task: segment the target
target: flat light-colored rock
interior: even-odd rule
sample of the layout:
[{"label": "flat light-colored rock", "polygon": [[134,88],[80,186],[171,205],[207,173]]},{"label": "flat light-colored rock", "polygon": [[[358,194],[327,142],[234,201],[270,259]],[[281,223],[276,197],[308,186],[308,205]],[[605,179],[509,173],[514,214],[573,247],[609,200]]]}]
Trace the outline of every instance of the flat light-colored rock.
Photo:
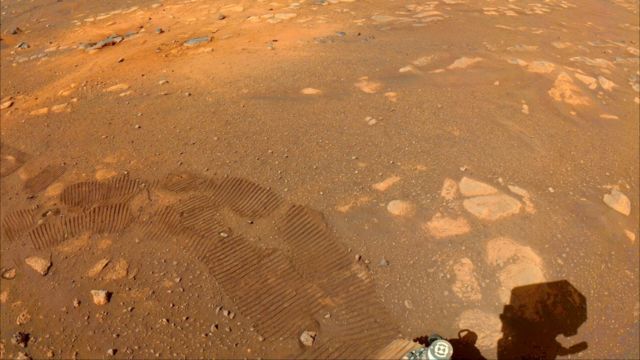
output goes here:
[{"label": "flat light-colored rock", "polygon": [[488,265],[500,267],[506,265],[509,261],[513,260],[517,261],[522,260],[532,263],[541,268],[543,263],[539,255],[530,247],[519,244],[510,238],[502,237],[498,237],[488,241],[486,245],[486,260]]},{"label": "flat light-colored rock", "polygon": [[432,236],[436,238],[443,238],[462,235],[468,233],[471,228],[469,224],[465,218],[460,216],[456,218],[447,217],[437,212],[430,221],[423,225],[423,229],[429,233]]},{"label": "flat light-colored rock", "polygon": [[474,271],[474,266],[471,260],[467,258],[461,258],[453,267],[453,269],[456,279],[452,287],[453,292],[461,299],[464,301],[479,301],[482,297],[481,290]]},{"label": "flat light-colored rock", "polygon": [[108,291],[104,290],[91,290],[90,292],[92,297],[93,303],[99,306],[101,306],[106,305],[110,300],[110,294]]},{"label": "flat light-colored rock", "polygon": [[540,60],[538,61],[529,62],[525,69],[530,72],[543,74],[550,73],[554,71],[556,66],[553,63],[545,61]]},{"label": "flat light-colored rock", "polygon": [[104,90],[107,92],[119,92],[123,91],[128,90],[130,86],[128,84],[124,83],[121,83],[114,85]]},{"label": "flat light-colored rock", "polygon": [[399,181],[400,181],[401,177],[393,175],[395,176],[393,176],[389,177],[382,181],[374,184],[373,183],[372,188],[378,191],[383,192],[385,191]]},{"label": "flat light-colored rock", "polygon": [[461,69],[466,68],[483,60],[482,58],[478,57],[471,58],[467,57],[461,57],[448,66],[447,69],[451,70],[454,69]]},{"label": "flat light-colored rock", "polygon": [[70,111],[70,108],[67,102],[62,104],[54,105],[51,108],[51,112],[55,113],[68,112]]},{"label": "flat light-colored rock", "polygon": [[14,104],[14,102],[13,100],[9,100],[0,104],[0,110],[2,110],[6,109],[10,107]]},{"label": "flat light-colored rock", "polygon": [[30,112],[30,115],[35,116],[40,116],[45,115],[49,113],[49,109],[48,107],[44,107],[44,108],[37,109]]},{"label": "flat light-colored rock", "polygon": [[526,212],[531,213],[536,213],[536,209],[534,204],[533,203],[530,193],[526,190],[520,187],[513,185],[508,185],[508,187],[511,192],[521,196],[524,203],[524,207]]},{"label": "flat light-colored rock", "polygon": [[27,310],[24,310],[17,316],[16,321],[16,325],[22,325],[26,324],[31,321],[32,318],[30,314]]},{"label": "flat light-colored rock", "polygon": [[579,87],[574,83],[572,78],[565,72],[561,72],[557,77],[552,88],[547,92],[554,100],[572,105],[591,105],[591,100],[587,96],[583,95]]},{"label": "flat light-colored rock", "polygon": [[594,90],[598,87],[598,82],[596,78],[578,73],[575,73],[575,77],[583,83],[588,86],[589,89]]},{"label": "flat light-colored rock", "polygon": [[606,90],[610,92],[617,86],[614,82],[602,76],[598,76],[598,81],[601,87]]},{"label": "flat light-colored rock", "polygon": [[454,180],[449,178],[445,178],[440,194],[444,199],[449,200],[454,200],[458,195],[458,185]]},{"label": "flat light-colored rock", "polygon": [[496,194],[498,191],[497,189],[487,184],[467,177],[463,177],[459,183],[459,189],[461,194],[466,197],[470,197],[475,196]]},{"label": "flat light-colored rock", "polygon": [[521,203],[515,199],[505,194],[497,194],[495,195],[489,195],[470,198],[463,201],[463,207],[469,212],[480,219],[493,221],[519,213],[522,207]]},{"label": "flat light-colored rock", "polygon": [[95,277],[100,274],[100,273],[106,266],[109,263],[110,259],[106,258],[102,258],[104,259],[101,259],[97,262],[87,271],[86,275],[89,277]]},{"label": "flat light-colored rock", "polygon": [[516,287],[526,285],[544,282],[545,278],[541,268],[532,263],[525,261],[521,261],[508,265],[499,272],[498,276],[500,284],[499,293],[499,297],[503,303],[508,303],[511,295],[511,290]]},{"label": "flat light-colored rock", "polygon": [[308,87],[301,90],[301,93],[305,95],[318,95],[322,94],[322,91],[318,89]]},{"label": "flat light-colored rock", "polygon": [[460,329],[470,329],[475,332],[478,336],[476,344],[478,348],[483,350],[492,349],[497,346],[497,342],[501,337],[501,322],[498,315],[486,312],[479,309],[469,309],[471,310],[466,310],[458,317],[456,327]]},{"label": "flat light-colored rock", "polygon": [[382,85],[380,82],[372,81],[368,79],[368,77],[364,76],[366,77],[361,77],[358,82],[354,83],[355,86],[362,91],[369,94],[373,94],[377,92],[381,89]]},{"label": "flat light-colored rock", "polygon": [[629,230],[625,229],[624,232],[626,236],[629,240],[631,243],[631,244],[635,243],[636,237],[635,233]]},{"label": "flat light-colored rock", "polygon": [[25,259],[25,263],[28,265],[34,270],[43,276],[47,275],[48,272],[52,264],[51,263],[48,259],[45,259],[41,257],[36,256],[32,256]]},{"label": "flat light-colored rock", "polygon": [[9,280],[11,280],[15,278],[17,274],[17,270],[15,268],[11,268],[4,271],[3,272],[1,276],[2,276],[2,278]]},{"label": "flat light-colored rock", "polygon": [[5,304],[8,301],[9,297],[9,291],[7,290],[3,290],[0,294],[0,302],[1,304]]},{"label": "flat light-colored rock", "polygon": [[624,194],[616,189],[612,189],[610,194],[604,194],[603,200],[608,206],[620,213],[627,216],[631,213],[631,203],[628,197]]},{"label": "flat light-colored rock", "polygon": [[393,200],[388,203],[387,207],[387,211],[393,215],[398,216],[402,216],[402,217],[414,215],[413,214],[415,210],[415,206],[410,202],[403,200]]},{"label": "flat light-colored rock", "polygon": [[126,277],[128,273],[129,265],[127,261],[123,259],[118,259],[108,270],[103,279],[109,281],[114,280],[118,280],[122,279]]}]

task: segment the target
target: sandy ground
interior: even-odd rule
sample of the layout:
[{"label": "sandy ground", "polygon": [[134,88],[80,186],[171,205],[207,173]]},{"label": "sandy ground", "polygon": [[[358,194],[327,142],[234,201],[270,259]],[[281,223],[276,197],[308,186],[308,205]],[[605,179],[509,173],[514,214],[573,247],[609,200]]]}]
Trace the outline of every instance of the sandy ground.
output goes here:
[{"label": "sandy ground", "polygon": [[[479,335],[477,346],[486,357],[495,357],[502,330],[500,316],[514,286],[567,279],[587,298],[588,318],[575,337],[560,342],[588,341],[588,348],[573,358],[639,358],[639,345],[639,40],[638,1],[506,1],[446,0],[429,2],[336,0],[222,2],[193,0],[80,2],[43,0],[6,0],[1,4],[1,207],[2,212],[0,357],[108,358],[247,357],[371,357],[392,340],[435,333],[453,338],[461,328],[470,328]],[[30,334],[25,348],[15,339],[18,332]],[[299,340],[304,331],[312,332],[313,344]],[[91,290],[106,290],[105,300]]]}]

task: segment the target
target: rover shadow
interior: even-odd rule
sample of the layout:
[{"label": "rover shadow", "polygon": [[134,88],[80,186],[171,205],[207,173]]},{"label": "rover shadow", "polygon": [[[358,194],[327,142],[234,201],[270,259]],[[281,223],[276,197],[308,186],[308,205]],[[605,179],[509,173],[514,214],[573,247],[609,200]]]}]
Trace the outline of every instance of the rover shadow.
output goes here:
[{"label": "rover shadow", "polygon": [[[497,359],[508,359],[545,360],[577,353],[587,349],[587,342],[581,342],[569,347],[565,347],[556,340],[558,334],[568,337],[577,334],[578,328],[587,320],[587,309],[586,298],[566,280],[535,284],[517,287],[512,290],[509,304],[505,305],[500,316],[502,323],[502,338],[497,341]],[[458,338],[447,339],[451,344],[453,348],[452,360],[462,359],[475,360],[481,360],[485,358],[476,346],[477,334],[469,329],[459,330]],[[431,336],[423,336],[413,340],[427,347],[435,338]]]}]

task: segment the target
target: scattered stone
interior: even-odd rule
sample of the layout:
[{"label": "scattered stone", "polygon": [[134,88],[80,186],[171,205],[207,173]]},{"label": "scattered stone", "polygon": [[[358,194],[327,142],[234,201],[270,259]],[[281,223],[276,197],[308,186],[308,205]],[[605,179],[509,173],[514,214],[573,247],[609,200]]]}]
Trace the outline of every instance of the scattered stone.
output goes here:
[{"label": "scattered stone", "polygon": [[113,348],[111,348],[107,350],[107,355],[111,356],[115,356],[116,352],[117,354],[117,349]]},{"label": "scattered stone", "polygon": [[472,229],[465,218],[461,216],[456,218],[447,217],[440,213],[436,213],[430,221],[423,225],[423,229],[429,233],[432,236],[436,238],[443,238],[462,235],[467,233]]},{"label": "scattered stone", "polygon": [[191,47],[196,46],[201,44],[210,42],[211,38],[207,36],[203,36],[205,37],[198,37],[187,40],[183,43],[184,46]]},{"label": "scattered stone", "polygon": [[74,308],[78,308],[80,306],[81,302],[78,298],[74,298],[73,300],[73,304]]},{"label": "scattered stone", "polygon": [[603,200],[608,206],[620,213],[627,216],[631,213],[631,203],[628,197],[624,194],[616,189],[612,189],[610,194],[604,194]]},{"label": "scattered stone", "polygon": [[129,85],[125,83],[121,83],[114,85],[104,90],[106,92],[119,92],[130,89],[129,88]]},{"label": "scattered stone", "polygon": [[27,310],[23,310],[17,317],[16,320],[16,324],[18,325],[22,325],[26,324],[31,320],[31,316]]},{"label": "scattered stone", "polygon": [[21,42],[17,44],[15,48],[18,49],[26,49],[30,48],[30,45],[28,43],[24,42]]},{"label": "scattered stone", "polygon": [[396,183],[402,179],[398,176],[393,176],[389,177],[384,180],[381,182],[372,185],[372,188],[378,191],[383,192],[385,191]]},{"label": "scattered stone", "polygon": [[162,28],[158,27],[157,29],[156,27],[155,33],[157,34],[161,34],[165,32]]},{"label": "scattered stone", "polygon": [[110,302],[111,293],[105,290],[90,290],[94,304],[98,305],[99,306],[105,305]]},{"label": "scattered stone", "polygon": [[313,346],[317,333],[314,331],[305,330],[301,335],[300,338],[301,343],[306,346],[309,347]]},{"label": "scattered stone", "polygon": [[448,66],[447,69],[451,70],[454,69],[461,69],[466,68],[483,60],[482,58],[478,57],[471,58],[465,57],[461,57]]},{"label": "scattered stone", "polygon": [[19,352],[15,359],[18,360],[32,360],[32,359],[27,353],[23,352]]},{"label": "scattered stone", "polygon": [[1,104],[0,105],[0,110],[3,110],[11,107],[14,103],[14,101],[13,100],[10,100],[6,101]]},{"label": "scattered stone", "polygon": [[17,273],[17,270],[14,268],[9,268],[11,269],[4,270],[2,273],[2,278],[9,280],[11,280],[15,278]]},{"label": "scattered stone", "polygon": [[481,219],[493,221],[519,213],[522,205],[519,201],[505,194],[499,194],[495,195],[490,195],[480,196],[464,200],[463,206],[468,212]]},{"label": "scattered stone", "polygon": [[380,261],[378,265],[381,267],[384,267],[389,266],[389,261],[387,260],[383,257]]},{"label": "scattered stone", "polygon": [[32,256],[25,259],[25,263],[28,265],[37,272],[43,276],[47,275],[48,272],[52,264],[50,263],[52,262],[47,259],[46,259],[36,256]]},{"label": "scattered stone", "polygon": [[387,92],[385,93],[384,94],[385,98],[392,102],[397,102],[398,94],[395,92]]},{"label": "scattered stone", "polygon": [[521,111],[523,114],[528,115],[529,113],[529,108],[527,104],[522,104]]},{"label": "scattered stone", "polygon": [[301,93],[305,95],[318,95],[322,94],[322,91],[314,88],[305,88],[301,90]]},{"label": "scattered stone", "polygon": [[408,299],[407,298],[404,302],[405,307],[408,309],[413,309],[413,305],[411,301]]},{"label": "scattered stone", "polygon": [[456,278],[455,282],[452,287],[453,292],[463,301],[478,301],[482,299],[482,293],[474,271],[474,266],[470,259],[466,258],[462,258],[452,267]]},{"label": "scattered stone", "polygon": [[14,334],[13,334],[11,338],[11,342],[13,345],[20,346],[24,348],[26,348],[30,339],[30,333],[18,332]]},{"label": "scattered stone", "polygon": [[222,14],[219,14],[217,18],[218,20],[222,20],[226,19],[226,15]]},{"label": "scattered stone", "polygon": [[4,291],[0,292],[0,302],[1,304],[5,304],[8,300],[9,294],[8,290],[2,290]]},{"label": "scattered stone", "polygon": [[158,85],[162,85],[170,83],[169,82],[169,81],[165,79],[158,81]]},{"label": "scattered stone", "polygon": [[18,35],[17,34],[22,32],[22,29],[18,27],[16,27],[11,30],[10,34],[14,35]]},{"label": "scattered stone", "polygon": [[407,201],[401,200],[393,200],[388,203],[387,207],[387,211],[393,215],[398,216],[409,216],[413,214],[415,210],[415,208],[413,204]]},{"label": "scattered stone", "polygon": [[602,119],[607,120],[619,120],[619,117],[615,115],[611,114],[606,114],[601,114],[598,116]]},{"label": "scattered stone", "polygon": [[108,258],[104,258],[95,263],[94,266],[89,269],[86,274],[89,277],[96,277],[106,266],[109,263],[110,259]]},{"label": "scattered stone", "polygon": [[497,189],[487,184],[467,177],[464,177],[460,180],[459,185],[460,192],[463,196],[467,197],[485,195],[489,195],[497,193],[498,191]]}]

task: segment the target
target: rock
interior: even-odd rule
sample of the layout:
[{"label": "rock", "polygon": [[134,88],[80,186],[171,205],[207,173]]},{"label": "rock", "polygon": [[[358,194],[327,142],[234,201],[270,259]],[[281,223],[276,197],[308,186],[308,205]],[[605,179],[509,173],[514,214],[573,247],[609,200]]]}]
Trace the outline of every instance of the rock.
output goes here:
[{"label": "rock", "polygon": [[384,267],[389,266],[389,262],[383,257],[380,261],[378,265],[381,267]]},{"label": "rock", "polygon": [[526,70],[530,72],[544,74],[553,72],[555,69],[555,64],[545,61],[533,61],[526,66]]},{"label": "rock", "polygon": [[210,37],[206,36],[202,37],[198,37],[187,40],[183,43],[184,46],[191,47],[196,46],[201,44],[210,42]]},{"label": "rock", "polygon": [[423,225],[423,229],[436,238],[443,238],[462,235],[467,233],[472,229],[465,218],[460,216],[456,218],[447,217],[440,213],[436,213],[430,221]]},{"label": "rock", "polygon": [[287,20],[295,17],[298,15],[295,13],[278,13],[274,15],[274,18],[280,20]]},{"label": "rock", "polygon": [[52,264],[51,263],[48,259],[46,259],[36,256],[32,256],[25,259],[25,263],[28,265],[37,272],[43,276],[47,275],[48,272]]},{"label": "rock", "polygon": [[495,348],[501,336],[501,327],[502,325],[498,314],[493,314],[477,309],[464,310],[458,318],[455,328],[464,329],[473,329],[473,331],[477,333],[478,337],[475,345],[481,350],[485,350]]},{"label": "rock", "polygon": [[27,353],[23,352],[19,352],[15,359],[16,360],[32,360],[32,359]]},{"label": "rock", "polygon": [[453,180],[449,178],[446,178],[443,183],[443,185],[440,194],[445,200],[453,200],[457,197],[458,193],[458,187],[457,183]]},{"label": "rock", "polygon": [[531,199],[531,196],[528,191],[524,189],[514,185],[508,185],[508,187],[511,192],[521,196],[525,206],[525,211],[529,213],[535,213],[536,211],[535,207]]},{"label": "rock", "polygon": [[448,66],[447,69],[461,69],[466,68],[470,66],[483,60],[482,58],[478,57],[471,58],[465,57],[461,57]]},{"label": "rock", "polygon": [[9,268],[11,269],[4,270],[2,273],[2,278],[9,280],[11,280],[15,278],[17,273],[17,270],[14,268]]},{"label": "rock", "polygon": [[617,86],[616,84],[606,78],[602,76],[598,76],[598,81],[601,87],[606,90],[610,92],[614,90],[612,89]]},{"label": "rock", "polygon": [[43,108],[37,109],[30,112],[29,114],[33,116],[40,116],[48,114],[49,110],[48,106]]},{"label": "rock", "polygon": [[460,180],[459,185],[460,193],[464,196],[469,197],[473,196],[488,195],[494,194],[499,191],[495,188],[485,183],[466,177],[464,177]]},{"label": "rock", "polygon": [[395,176],[393,176],[389,177],[382,181],[378,183],[372,185],[372,188],[378,191],[383,192],[385,191],[399,181],[400,181],[401,177],[393,175]]},{"label": "rock", "polygon": [[314,331],[305,330],[300,336],[300,340],[302,344],[308,347],[309,347],[313,346],[317,333]]},{"label": "rock", "polygon": [[17,34],[22,32],[22,29],[18,27],[16,27],[11,30],[10,34],[14,35],[18,35]]},{"label": "rock", "polygon": [[107,350],[107,355],[111,356],[115,356],[116,352],[117,354],[117,349],[113,348],[111,348]]},{"label": "rock", "polygon": [[129,85],[125,83],[121,83],[114,85],[104,90],[106,92],[119,92],[130,89],[129,88]]},{"label": "rock", "polygon": [[612,189],[610,194],[604,194],[603,200],[608,206],[620,213],[627,216],[631,213],[631,203],[628,197],[624,194],[616,189]]},{"label": "rock", "polygon": [[527,104],[522,104],[521,111],[523,114],[528,115],[529,113],[529,108]]},{"label": "rock", "polygon": [[164,33],[164,30],[162,28],[158,27],[159,28],[156,28],[155,32],[156,34],[160,34]]},{"label": "rock", "polygon": [[399,95],[395,92],[385,92],[384,95],[389,101],[393,102],[397,102],[398,96]]},{"label": "rock", "polygon": [[127,275],[129,266],[127,261],[123,259],[120,259],[115,262],[104,277],[104,280],[110,281],[115,280],[119,280],[125,278]]},{"label": "rock", "polygon": [[1,304],[5,304],[8,300],[9,294],[8,290],[2,290],[4,291],[0,292],[0,302]]},{"label": "rock", "polygon": [[88,51],[91,50],[95,50],[103,48],[103,47],[116,45],[124,40],[123,35],[113,34],[104,39],[99,41],[96,43],[86,43],[80,44],[80,48]]},{"label": "rock", "polygon": [[61,104],[55,105],[51,107],[51,111],[54,113],[68,112],[70,109],[68,103],[65,103]]},{"label": "rock", "polygon": [[522,205],[519,201],[505,194],[498,194],[496,195],[492,195],[480,196],[464,200],[463,207],[469,212],[480,219],[489,220],[496,220],[519,213]]},{"label": "rock", "polygon": [[624,232],[626,236],[633,245],[634,241],[635,243],[636,237],[635,233],[629,230],[625,229]]},{"label": "rock", "polygon": [[23,310],[17,317],[16,320],[16,324],[19,325],[23,325],[27,323],[31,320],[31,316],[27,310]]},{"label": "rock", "polygon": [[407,299],[404,302],[405,307],[408,309],[413,309],[413,305],[411,301]]},{"label": "rock", "polygon": [[89,269],[86,274],[89,277],[96,277],[106,266],[109,263],[110,259],[106,258],[104,258],[95,263],[94,266]]},{"label": "rock", "polygon": [[80,306],[81,302],[78,298],[74,298],[73,300],[73,304],[74,308],[78,308]]},{"label": "rock", "polygon": [[105,305],[110,302],[111,293],[105,290],[91,290],[91,293],[94,304],[98,305],[100,306]]},{"label": "rock", "polygon": [[165,79],[158,81],[158,85],[162,85],[170,83],[169,82],[169,81]]},{"label": "rock", "polygon": [[572,78],[565,72],[561,72],[557,77],[552,88],[547,92],[554,100],[572,105],[590,105],[591,101],[589,98],[583,95],[579,87],[575,85]]},{"label": "rock", "polygon": [[387,211],[393,215],[398,216],[409,216],[413,214],[415,210],[415,208],[413,204],[407,201],[401,200],[393,200],[388,203],[387,207]]},{"label": "rock", "polygon": [[545,277],[541,268],[535,264],[525,261],[519,261],[505,267],[499,272],[498,277],[500,283],[499,296],[503,303],[508,303],[512,289],[516,287],[531,284],[545,282]]},{"label": "rock", "polygon": [[0,110],[3,110],[11,107],[14,103],[14,101],[13,100],[10,100],[6,101],[1,104],[0,105]]},{"label": "rock", "polygon": [[587,85],[589,89],[594,90],[597,88],[598,84],[597,79],[594,78],[589,76],[578,73],[574,73],[575,77],[586,85]]},{"label": "rock", "polygon": [[30,48],[30,45],[28,43],[24,42],[21,42],[17,44],[15,48],[18,49],[26,49]]},{"label": "rock", "polygon": [[222,14],[219,14],[217,18],[218,20],[222,20],[226,19],[226,15]]},{"label": "rock", "polygon": [[30,333],[18,332],[14,334],[13,334],[11,338],[11,342],[13,345],[20,346],[24,348],[26,348],[30,339]]},{"label": "rock", "polygon": [[360,78],[358,82],[354,83],[355,86],[362,91],[369,94],[373,94],[377,92],[381,89],[382,85],[380,82],[379,82],[368,80],[368,77],[365,76]]},{"label": "rock", "polygon": [[305,95],[318,95],[322,94],[322,91],[314,88],[305,88],[301,90],[301,93]]},{"label": "rock", "polygon": [[482,299],[482,294],[474,270],[474,266],[470,259],[466,258],[462,258],[452,267],[456,278],[455,282],[452,287],[453,292],[461,299],[464,301],[478,301]]}]

